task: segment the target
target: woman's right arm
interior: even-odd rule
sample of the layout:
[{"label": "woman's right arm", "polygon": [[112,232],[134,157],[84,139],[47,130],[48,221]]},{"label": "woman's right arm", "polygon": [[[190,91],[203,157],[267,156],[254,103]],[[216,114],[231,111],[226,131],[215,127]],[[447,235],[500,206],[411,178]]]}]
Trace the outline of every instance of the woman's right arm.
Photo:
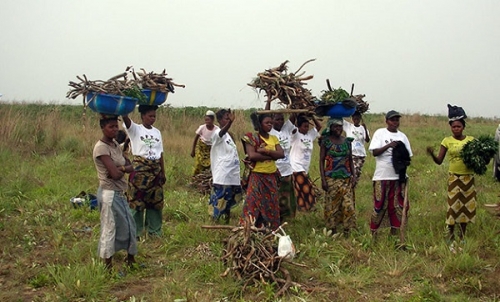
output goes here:
[{"label": "woman's right arm", "polygon": [[255,148],[247,143],[245,143],[245,151],[248,156],[248,159],[252,161],[258,161],[273,160],[273,158],[271,156],[267,155],[265,155],[256,151]]},{"label": "woman's right arm", "polygon": [[427,147],[427,152],[431,157],[436,164],[441,165],[444,159],[447,152],[447,148],[442,145],[441,144],[440,149],[438,155],[436,156],[432,147]]},{"label": "woman's right arm", "polygon": [[131,120],[128,116],[129,115],[123,115],[122,118],[124,122],[127,129],[129,129],[131,125],[132,121]]}]

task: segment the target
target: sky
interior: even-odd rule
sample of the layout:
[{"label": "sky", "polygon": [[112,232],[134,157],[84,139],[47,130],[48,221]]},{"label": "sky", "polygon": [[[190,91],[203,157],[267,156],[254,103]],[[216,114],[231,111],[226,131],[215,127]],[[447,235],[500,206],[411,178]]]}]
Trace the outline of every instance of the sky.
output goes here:
[{"label": "sky", "polygon": [[75,76],[85,74],[90,80],[105,80],[124,71],[127,66],[160,73],[164,68],[175,83],[187,85],[168,96],[167,103],[175,107],[192,106],[243,108],[262,108],[266,98],[247,85],[258,73],[288,60],[289,71],[295,71],[308,59],[317,59],[301,69],[314,77],[307,86],[318,98],[326,88],[326,78],[334,88],[341,87],[348,91],[354,82],[354,94],[365,94],[372,113],[386,112],[392,109],[408,114],[413,113],[447,115],[447,103],[463,107],[469,116],[498,117],[500,113],[497,89],[500,81],[500,0],[307,0],[203,0],[84,0],[0,0],[0,92],[2,101],[59,103],[82,105],[82,99],[66,99],[69,81],[78,81]]}]

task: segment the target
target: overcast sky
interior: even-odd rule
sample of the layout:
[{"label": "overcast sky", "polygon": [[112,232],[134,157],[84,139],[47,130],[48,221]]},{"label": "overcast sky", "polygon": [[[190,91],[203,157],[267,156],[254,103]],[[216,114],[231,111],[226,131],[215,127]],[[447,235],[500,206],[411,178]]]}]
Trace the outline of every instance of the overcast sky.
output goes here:
[{"label": "overcast sky", "polygon": [[199,106],[240,108],[263,107],[264,97],[246,86],[257,73],[289,60],[289,68],[292,72],[308,59],[317,59],[305,66],[306,75],[315,75],[308,85],[314,95],[320,96],[328,78],[336,89],[340,86],[349,91],[351,84],[355,83],[355,94],[364,93],[373,113],[395,109],[404,113],[447,114],[446,103],[463,106],[469,116],[500,117],[499,85],[500,79],[500,0],[421,0],[417,1],[387,0],[285,0],[174,0],[117,0],[113,1],[97,0],[74,1],[70,0],[0,0],[0,93],[3,101],[19,101],[81,104],[81,99],[65,100],[69,80],[77,81],[76,75],[86,74],[91,80],[104,80],[123,71],[128,65],[160,73],[165,68],[175,82],[186,85],[185,89],[177,88],[176,93],[168,96],[167,102],[174,106]]}]

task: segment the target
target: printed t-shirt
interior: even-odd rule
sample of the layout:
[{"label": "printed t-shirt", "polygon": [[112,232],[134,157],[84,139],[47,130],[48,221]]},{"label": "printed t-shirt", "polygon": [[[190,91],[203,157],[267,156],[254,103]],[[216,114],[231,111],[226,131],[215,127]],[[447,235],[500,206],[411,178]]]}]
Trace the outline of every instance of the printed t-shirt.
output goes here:
[{"label": "printed t-shirt", "polygon": [[141,124],[137,124],[132,121],[131,122],[130,128],[126,128],[125,123],[124,126],[130,139],[131,144],[131,148],[132,154],[136,156],[140,156],[149,160],[156,160],[160,159],[163,152],[163,145],[161,133],[157,128],[153,127],[149,129],[145,127]]},{"label": "printed t-shirt", "polygon": [[364,146],[367,130],[361,125],[357,127],[353,124],[344,120],[343,123],[343,129],[346,133],[346,137],[349,137],[354,139],[352,143],[352,152],[353,156],[366,157],[366,151]]},{"label": "printed t-shirt", "polygon": [[313,142],[316,137],[318,137],[318,132],[316,128],[312,128],[305,134],[301,134],[298,130],[294,133],[292,133],[291,139],[291,143],[290,160],[293,172],[304,172],[308,173],[312,154],[313,146]]},{"label": "printed t-shirt", "polygon": [[475,138],[471,136],[467,136],[462,140],[456,140],[453,136],[449,136],[444,138],[440,144],[447,149],[447,153],[449,157],[449,172],[454,174],[461,175],[472,174],[474,173],[472,169],[467,168],[462,159],[460,153],[463,147],[467,142],[471,141]]},{"label": "printed t-shirt", "polygon": [[280,145],[284,151],[284,158],[276,160],[276,165],[282,177],[283,176],[290,176],[293,172],[290,162],[290,157],[291,141],[290,143],[292,132],[296,127],[289,121],[291,120],[286,120],[280,131],[273,128],[270,132],[270,134],[275,135],[278,139]]},{"label": "printed t-shirt", "polygon": [[[413,155],[409,141],[405,134],[398,130],[397,132],[391,132],[384,128],[380,128],[374,133],[369,146],[369,150],[371,153],[375,149],[381,148],[382,147],[393,141],[402,141],[405,145],[409,153],[410,157]],[[399,175],[396,173],[392,164],[392,152],[393,148],[388,148],[387,150],[378,156],[375,156],[376,167],[372,181],[385,180],[394,180],[399,179]]]},{"label": "printed t-shirt", "polygon": [[213,184],[226,185],[240,185],[240,167],[238,154],[236,145],[231,136],[227,133],[220,137],[218,133],[222,130],[218,128],[213,133],[211,140],[211,146],[210,155]]}]

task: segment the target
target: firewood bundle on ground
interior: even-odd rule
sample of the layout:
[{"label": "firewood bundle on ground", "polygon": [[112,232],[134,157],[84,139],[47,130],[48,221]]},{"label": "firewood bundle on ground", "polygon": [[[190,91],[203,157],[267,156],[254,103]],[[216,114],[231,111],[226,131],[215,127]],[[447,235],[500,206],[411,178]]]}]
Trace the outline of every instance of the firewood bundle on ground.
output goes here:
[{"label": "firewood bundle on ground", "polygon": [[[260,282],[265,283],[275,283],[279,288],[275,295],[280,296],[284,294],[290,286],[302,287],[302,285],[292,281],[289,271],[282,266],[286,258],[278,256],[277,245],[275,239],[275,235],[266,228],[258,228],[254,226],[256,220],[252,219],[248,219],[243,226],[234,227],[225,225],[203,226],[203,228],[212,229],[229,229],[231,232],[226,241],[226,246],[221,258],[228,267],[222,275],[225,277],[231,273],[239,280],[244,282],[243,291],[248,285]],[[304,267],[306,266],[288,261],[285,262]]]},{"label": "firewood bundle on ground", "polygon": [[209,170],[205,170],[200,173],[193,176],[192,176],[191,180],[191,184],[199,193],[204,194],[208,194],[211,192],[211,188],[212,178],[211,170],[207,169]]},{"label": "firewood bundle on ground", "polygon": [[313,79],[313,75],[305,75],[305,72],[300,72],[304,65],[316,59],[314,59],[304,62],[297,71],[289,73],[287,64],[288,60],[282,63],[277,67],[268,69],[263,72],[258,73],[251,83],[247,84],[258,92],[264,91],[268,101],[278,100],[280,104],[289,109],[301,109],[307,111],[314,111],[315,106],[314,101],[315,98],[309,89],[305,88],[306,81]]}]

